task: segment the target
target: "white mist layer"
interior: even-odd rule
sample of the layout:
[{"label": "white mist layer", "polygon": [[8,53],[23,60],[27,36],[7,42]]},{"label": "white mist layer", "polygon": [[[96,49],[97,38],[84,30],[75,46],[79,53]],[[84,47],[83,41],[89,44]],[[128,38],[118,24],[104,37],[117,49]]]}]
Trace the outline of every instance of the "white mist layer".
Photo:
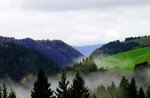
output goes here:
[{"label": "white mist layer", "polygon": [[[122,78],[122,76],[126,76],[126,77],[129,81],[130,82],[132,77],[134,76],[136,81],[137,81],[137,85],[138,87],[142,86],[146,89],[149,84],[150,86],[149,80],[150,82],[150,70],[148,70],[140,76],[130,75],[121,74],[113,73],[107,73],[97,72],[89,74],[85,76],[83,76],[83,77],[86,83],[86,87],[87,85],[89,89],[92,90],[96,89],[99,86],[97,85],[101,85],[101,84],[105,86],[106,87],[110,85],[111,85],[111,84],[113,80],[117,87],[119,85],[120,81]],[[17,97],[18,98],[31,98],[31,91],[33,88],[33,84],[36,78],[33,79],[33,80],[28,83],[26,84],[28,85],[20,85],[9,80],[9,83],[8,81],[6,82],[2,81],[2,84],[3,82],[7,84],[9,88],[11,88],[15,90]],[[52,77],[50,77],[48,78],[49,82],[50,84],[51,82],[51,86],[49,86],[53,89],[51,90],[55,90],[58,86],[58,82],[60,79],[61,74],[60,76],[60,74]],[[73,76],[71,75],[67,75],[67,81],[68,79],[70,83],[69,87],[72,83],[72,81],[74,77],[74,74]],[[143,78],[145,79],[144,81]],[[143,77],[147,77],[145,78]]]}]

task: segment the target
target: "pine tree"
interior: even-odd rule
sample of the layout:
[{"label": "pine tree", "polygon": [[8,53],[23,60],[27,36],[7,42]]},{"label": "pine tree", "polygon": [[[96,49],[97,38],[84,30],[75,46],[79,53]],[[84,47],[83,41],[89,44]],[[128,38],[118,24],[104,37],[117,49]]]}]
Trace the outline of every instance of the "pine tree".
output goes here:
[{"label": "pine tree", "polygon": [[42,70],[40,70],[38,74],[37,80],[35,81],[33,90],[31,92],[31,97],[34,98],[54,98],[53,93],[53,92],[50,87],[50,85],[52,84],[48,83],[48,79],[47,78]]},{"label": "pine tree", "polygon": [[116,96],[116,86],[114,82],[113,81],[110,87],[108,87],[108,93],[109,93],[111,98],[115,98]]},{"label": "pine tree", "polygon": [[126,79],[124,75],[123,78],[121,80],[119,87],[123,89],[127,89],[129,85],[129,83],[127,79]]},{"label": "pine tree", "polygon": [[132,78],[130,85],[129,83],[128,92],[128,97],[131,98],[138,98],[137,91],[136,82],[134,78]]},{"label": "pine tree", "polygon": [[9,94],[8,98],[16,98],[16,94],[15,94],[14,90],[11,89],[10,93]]},{"label": "pine tree", "polygon": [[66,80],[66,72],[63,70],[61,74],[61,81],[59,81],[59,87],[55,90],[58,92],[55,93],[57,98],[71,98],[69,96],[69,92],[68,87],[69,81]]},{"label": "pine tree", "polygon": [[97,87],[96,95],[98,98],[102,97],[102,98],[106,96],[106,92],[107,92],[104,86],[102,85]]},{"label": "pine tree", "polygon": [[145,98],[145,95],[142,87],[140,87],[138,98]]},{"label": "pine tree", "polygon": [[91,96],[88,89],[85,85],[85,82],[82,77],[81,77],[79,72],[77,72],[74,81],[73,79],[73,84],[71,85],[70,92],[70,98],[91,98]]},{"label": "pine tree", "polygon": [[7,98],[8,96],[8,90],[6,84],[3,84],[2,89],[2,98]]},{"label": "pine tree", "polygon": [[126,98],[128,95],[128,91],[127,93],[128,89],[129,83],[127,79],[126,79],[124,75],[120,83],[119,87],[117,91],[117,96],[120,98]]},{"label": "pine tree", "polygon": [[146,93],[147,94],[147,98],[150,98],[150,86],[149,86]]}]

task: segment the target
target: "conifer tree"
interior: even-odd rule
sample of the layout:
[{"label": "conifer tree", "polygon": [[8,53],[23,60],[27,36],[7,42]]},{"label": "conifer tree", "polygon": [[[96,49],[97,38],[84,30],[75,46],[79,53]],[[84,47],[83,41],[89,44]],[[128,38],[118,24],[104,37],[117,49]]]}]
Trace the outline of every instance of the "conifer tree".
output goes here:
[{"label": "conifer tree", "polygon": [[8,96],[8,90],[6,84],[3,84],[2,89],[2,98],[7,98]]},{"label": "conifer tree", "polygon": [[106,92],[107,92],[104,86],[102,85],[100,86],[98,86],[97,90],[96,95],[98,98],[101,97],[105,97],[106,96]]},{"label": "conifer tree", "polygon": [[14,90],[11,89],[10,93],[9,94],[8,98],[16,98],[16,94],[15,94]]},{"label": "conifer tree", "polygon": [[35,81],[33,89],[31,92],[31,97],[34,98],[56,98],[53,96],[53,92],[50,87],[50,85],[52,84],[48,83],[48,79],[47,78],[42,70],[40,70],[38,74],[37,80]]},{"label": "conifer tree", "polygon": [[150,86],[149,86],[146,93],[148,95],[145,97],[150,98]]},{"label": "conifer tree", "polygon": [[55,93],[57,98],[71,98],[69,96],[69,92],[68,87],[69,81],[66,80],[66,72],[63,70],[61,74],[61,81],[59,81],[59,86],[58,84],[59,87],[55,90],[58,92]]},{"label": "conifer tree", "polygon": [[145,95],[142,87],[140,87],[139,94],[138,93],[138,98],[145,98]]},{"label": "conifer tree", "polygon": [[125,76],[122,77],[124,78],[122,78],[120,83],[119,88],[126,89],[128,88],[129,84],[128,80],[125,78]]},{"label": "conifer tree", "polygon": [[123,78],[121,80],[119,87],[117,91],[117,96],[120,98],[126,98],[128,95],[128,91],[127,93],[128,89],[129,83],[128,81],[125,77],[124,75]]},{"label": "conifer tree", "polygon": [[108,87],[108,93],[109,93],[111,98],[115,98],[116,96],[116,86],[114,82],[113,81],[110,87]]},{"label": "conifer tree", "polygon": [[134,78],[132,78],[130,85],[129,83],[128,92],[128,97],[131,98],[138,98],[137,91],[136,82]]},{"label": "conifer tree", "polygon": [[88,89],[85,85],[85,82],[82,77],[81,77],[79,72],[77,72],[74,81],[73,79],[73,84],[71,85],[70,92],[70,98],[91,98],[91,96]]}]

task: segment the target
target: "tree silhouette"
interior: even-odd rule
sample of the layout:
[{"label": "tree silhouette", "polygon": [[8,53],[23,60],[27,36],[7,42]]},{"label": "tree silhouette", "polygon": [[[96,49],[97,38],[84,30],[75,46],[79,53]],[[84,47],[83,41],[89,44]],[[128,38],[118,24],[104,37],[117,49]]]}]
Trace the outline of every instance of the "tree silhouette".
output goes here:
[{"label": "tree silhouette", "polygon": [[106,92],[107,92],[105,87],[103,85],[99,85],[97,88],[96,92],[96,96],[99,98],[100,97],[105,97],[106,96]]},{"label": "tree silhouette", "polygon": [[138,98],[145,98],[145,95],[142,87],[140,87]]},{"label": "tree silhouette", "polygon": [[52,84],[48,83],[48,79],[47,78],[42,70],[40,70],[38,74],[37,80],[35,81],[33,89],[31,92],[31,97],[34,98],[56,98],[53,96],[53,92],[50,88],[50,85]]},{"label": "tree silhouette", "polygon": [[55,90],[58,92],[55,93],[57,98],[71,98],[69,96],[69,92],[68,87],[69,81],[66,80],[66,72],[63,70],[61,74],[61,81],[59,81],[59,86],[58,84],[59,87]]},{"label": "tree silhouette", "polygon": [[119,98],[126,98],[128,95],[128,91],[127,93],[129,84],[128,80],[124,77],[126,76],[123,76],[120,83],[119,87],[117,91],[118,92],[117,95]]},{"label": "tree silhouette", "polygon": [[111,98],[115,98],[116,96],[116,86],[114,82],[112,82],[111,86],[107,87],[109,88],[107,89],[109,94]]},{"label": "tree silhouette", "polygon": [[137,91],[136,82],[134,78],[132,78],[131,83],[129,85],[128,90],[128,94],[129,98],[138,98]]},{"label": "tree silhouette", "polygon": [[79,72],[77,72],[74,81],[73,79],[73,84],[71,85],[70,92],[70,98],[91,98],[91,96],[88,89],[85,85],[85,82],[82,77],[81,77]]},{"label": "tree silhouette", "polygon": [[11,89],[10,93],[9,94],[8,98],[16,98],[16,94],[15,94],[14,90]]},{"label": "tree silhouette", "polygon": [[146,93],[147,94],[147,98],[150,98],[150,86],[149,86]]}]

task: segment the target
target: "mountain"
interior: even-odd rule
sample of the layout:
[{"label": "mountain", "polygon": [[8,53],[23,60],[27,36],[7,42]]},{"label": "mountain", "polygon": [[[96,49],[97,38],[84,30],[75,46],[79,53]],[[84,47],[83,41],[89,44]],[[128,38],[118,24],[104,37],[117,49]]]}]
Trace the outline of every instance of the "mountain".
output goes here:
[{"label": "mountain", "polygon": [[49,41],[51,40],[34,40],[29,38],[17,40],[17,39],[5,37],[0,37],[0,44],[5,43],[13,43],[24,46],[28,48],[33,49],[37,51],[42,53],[47,56],[61,66],[62,66],[66,65],[71,64],[77,59],[80,57],[84,56],[83,55],[72,47],[65,43],[59,40]]},{"label": "mountain", "polygon": [[49,50],[50,51],[54,51],[52,52],[46,53],[44,54],[49,54],[48,56],[52,58],[53,60],[54,58],[54,61],[58,62],[58,64],[66,65],[67,64],[71,64],[76,60],[79,58],[85,56],[83,55],[78,51],[71,46],[70,46],[62,41],[60,40],[55,40],[51,41],[47,40],[42,40],[37,42],[48,48]]},{"label": "mountain", "polygon": [[56,62],[55,62],[51,59],[45,55],[32,49],[30,49],[20,45],[11,43],[0,44],[0,78],[7,77],[9,77],[14,80],[17,81],[21,80],[23,77],[29,74],[35,74],[39,69],[43,69],[48,72],[53,70],[54,71],[50,73],[54,73],[58,71],[60,68]]},{"label": "mountain", "polygon": [[104,45],[100,48],[99,48],[94,51],[92,51],[94,52],[90,55],[94,57],[99,57],[99,58],[115,54],[123,52],[128,51],[139,48],[150,46],[150,36],[145,36],[143,37],[134,37],[126,38],[125,41],[121,42],[118,40],[112,42],[108,42],[110,43]]},{"label": "mountain", "polygon": [[82,53],[87,56],[91,54],[94,50],[101,47],[103,45],[101,44],[97,44],[95,45],[80,46],[74,46],[74,48]]},{"label": "mountain", "polygon": [[134,71],[135,67],[136,64],[141,63],[146,61],[146,62],[150,63],[150,47],[143,47],[145,48],[140,48],[129,51],[116,54],[115,54],[111,56],[105,57],[101,59],[95,59],[95,62],[98,68],[98,69],[102,68],[114,71],[127,72],[129,73]]}]

